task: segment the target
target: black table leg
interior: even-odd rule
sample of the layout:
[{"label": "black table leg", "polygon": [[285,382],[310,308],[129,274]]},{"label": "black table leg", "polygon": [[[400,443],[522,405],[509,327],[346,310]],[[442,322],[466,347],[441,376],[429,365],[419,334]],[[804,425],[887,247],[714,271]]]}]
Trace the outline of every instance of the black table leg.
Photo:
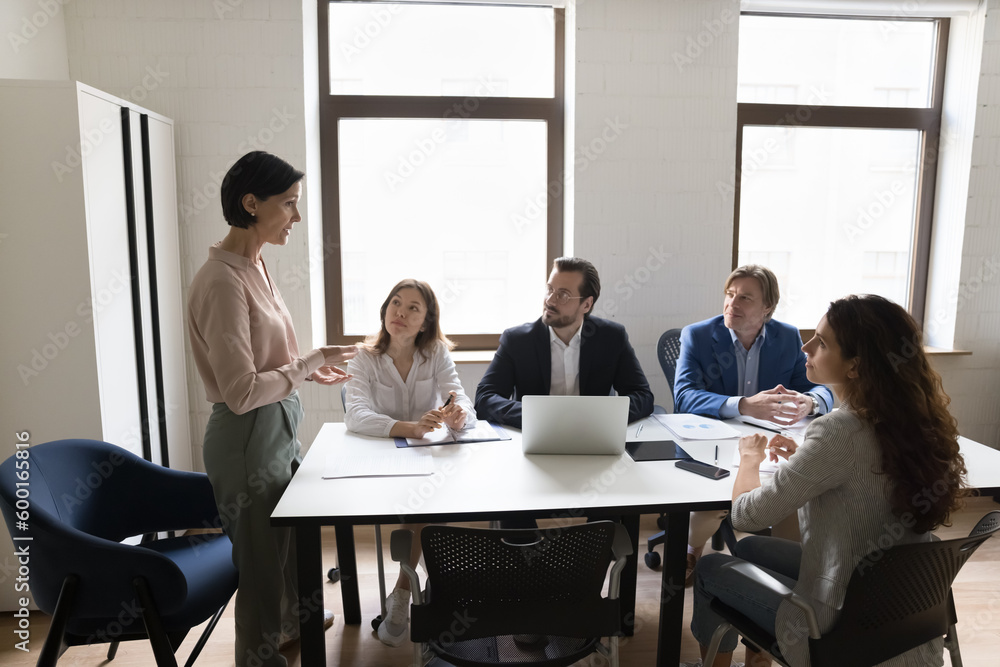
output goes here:
[{"label": "black table leg", "polygon": [[345,624],[356,625],[361,623],[361,613],[353,526],[337,524],[335,529],[338,561],[340,572],[340,582]]},{"label": "black table leg", "polygon": [[625,566],[620,575],[620,587],[619,597],[622,616],[622,630],[625,636],[633,636],[634,632],[637,579],[637,555],[639,532],[639,515],[624,515],[621,520],[622,524],[628,532],[632,545],[632,554],[627,558]]},{"label": "black table leg", "polygon": [[301,645],[301,660],[303,665],[326,667],[326,650],[323,623],[323,599],[321,530],[318,526],[300,526],[295,529],[297,578],[299,591],[299,614]]},{"label": "black table leg", "polygon": [[679,664],[684,611],[684,587],[689,519],[689,511],[672,511],[668,515],[665,533],[664,554],[660,598],[659,631],[656,663],[658,667],[673,667]]}]

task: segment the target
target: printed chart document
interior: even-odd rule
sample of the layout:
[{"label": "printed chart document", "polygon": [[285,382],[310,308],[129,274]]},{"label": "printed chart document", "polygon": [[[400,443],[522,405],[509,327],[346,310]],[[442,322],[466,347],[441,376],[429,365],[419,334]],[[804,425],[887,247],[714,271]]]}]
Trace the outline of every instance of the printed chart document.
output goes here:
[{"label": "printed chart document", "polygon": [[502,427],[496,426],[484,420],[478,420],[474,428],[461,431],[455,431],[443,426],[429,433],[423,438],[394,438],[397,448],[426,446],[444,444],[467,443],[510,440],[511,436]]},{"label": "printed chart document", "polygon": [[433,474],[435,470],[433,458],[428,452],[400,452],[396,451],[366,454],[348,455],[332,450],[327,457],[323,477],[325,479],[361,477],[408,476],[425,476]]},{"label": "printed chart document", "polygon": [[731,426],[721,421],[692,414],[654,414],[653,416],[664,426],[680,439],[693,440],[716,440],[738,437],[742,434]]}]

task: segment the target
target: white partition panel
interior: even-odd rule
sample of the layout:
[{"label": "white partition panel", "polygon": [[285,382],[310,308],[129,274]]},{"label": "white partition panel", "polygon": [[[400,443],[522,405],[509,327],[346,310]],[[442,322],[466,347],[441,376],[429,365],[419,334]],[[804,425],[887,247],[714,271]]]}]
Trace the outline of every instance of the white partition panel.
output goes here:
[{"label": "white partition panel", "polygon": [[181,275],[173,124],[150,114],[148,118],[148,138],[149,142],[152,210],[158,307],[158,327],[162,360],[163,398],[170,468],[192,470],[192,451],[190,439],[188,397],[185,359],[186,317],[182,302],[183,285]]},{"label": "white partition panel", "polygon": [[129,254],[120,106],[82,91],[79,97],[81,134],[90,146],[83,158],[83,173],[86,204],[93,301],[93,325],[95,329],[104,440],[123,447],[142,457],[141,428],[139,417],[138,381],[129,261]]}]

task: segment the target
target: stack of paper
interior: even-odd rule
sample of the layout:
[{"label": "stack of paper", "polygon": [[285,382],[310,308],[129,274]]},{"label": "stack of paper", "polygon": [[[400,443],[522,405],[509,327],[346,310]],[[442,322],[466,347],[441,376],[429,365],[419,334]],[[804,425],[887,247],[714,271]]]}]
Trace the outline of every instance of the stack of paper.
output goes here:
[{"label": "stack of paper", "polygon": [[397,450],[382,453],[346,455],[335,450],[328,454],[323,475],[324,479],[356,477],[407,476],[424,476],[433,474],[435,469],[433,458],[429,453],[423,451]]}]

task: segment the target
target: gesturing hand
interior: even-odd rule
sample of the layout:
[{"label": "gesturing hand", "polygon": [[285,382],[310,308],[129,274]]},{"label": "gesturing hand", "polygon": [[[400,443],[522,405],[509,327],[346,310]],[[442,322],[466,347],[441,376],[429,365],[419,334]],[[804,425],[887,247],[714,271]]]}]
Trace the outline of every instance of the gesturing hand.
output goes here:
[{"label": "gesturing hand", "polygon": [[311,378],[316,382],[323,385],[336,385],[347,381],[351,379],[353,375],[348,374],[343,370],[335,366],[329,365],[320,368],[312,374]]},{"label": "gesturing hand", "polygon": [[351,359],[358,353],[358,349],[356,345],[349,345],[347,346],[324,346],[319,348],[324,355],[324,361],[326,366],[331,366]]},{"label": "gesturing hand", "polygon": [[783,435],[775,435],[771,440],[769,444],[769,459],[773,462],[777,463],[779,457],[783,458],[787,460],[797,450],[798,446],[797,442]]}]

